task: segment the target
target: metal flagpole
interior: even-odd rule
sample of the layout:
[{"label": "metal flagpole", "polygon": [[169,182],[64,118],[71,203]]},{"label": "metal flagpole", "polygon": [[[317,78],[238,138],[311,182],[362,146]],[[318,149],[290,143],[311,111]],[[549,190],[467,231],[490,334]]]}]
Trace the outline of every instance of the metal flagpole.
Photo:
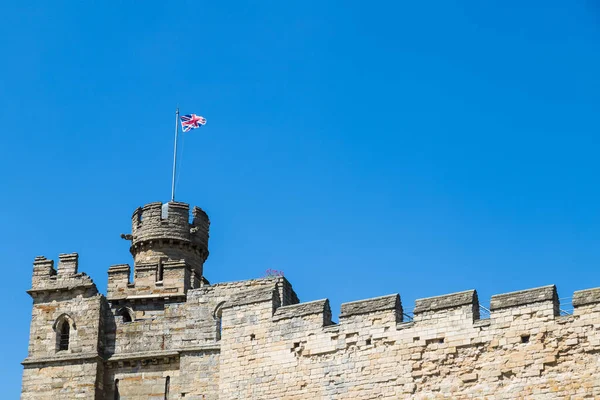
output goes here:
[{"label": "metal flagpole", "polygon": [[173,166],[172,173],[172,181],[171,202],[175,201],[174,200],[175,194],[175,185],[176,169],[177,147],[178,136],[179,118],[179,108],[177,108],[176,113],[176,127],[175,131],[174,148]]}]

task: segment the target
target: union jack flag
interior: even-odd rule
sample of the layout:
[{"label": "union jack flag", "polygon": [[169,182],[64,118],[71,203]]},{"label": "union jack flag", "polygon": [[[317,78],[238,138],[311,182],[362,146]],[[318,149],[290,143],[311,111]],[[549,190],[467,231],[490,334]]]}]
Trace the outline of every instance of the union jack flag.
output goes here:
[{"label": "union jack flag", "polygon": [[187,114],[189,115],[184,115],[180,117],[181,119],[181,123],[183,132],[186,132],[192,129],[198,128],[201,126],[206,124],[206,120],[204,117],[196,115],[197,114]]}]

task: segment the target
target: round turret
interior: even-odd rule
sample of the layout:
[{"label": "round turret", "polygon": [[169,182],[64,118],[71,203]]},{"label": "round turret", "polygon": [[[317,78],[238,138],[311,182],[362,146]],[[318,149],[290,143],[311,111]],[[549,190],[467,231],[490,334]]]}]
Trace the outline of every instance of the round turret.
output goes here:
[{"label": "round turret", "polygon": [[192,211],[192,218],[190,223],[190,212],[188,203],[174,202],[165,203],[155,202],[136,209],[132,217],[131,252],[136,262],[148,262],[155,258],[174,260],[185,260],[192,264],[202,264],[208,256],[209,219],[206,213],[198,207],[194,207]]}]

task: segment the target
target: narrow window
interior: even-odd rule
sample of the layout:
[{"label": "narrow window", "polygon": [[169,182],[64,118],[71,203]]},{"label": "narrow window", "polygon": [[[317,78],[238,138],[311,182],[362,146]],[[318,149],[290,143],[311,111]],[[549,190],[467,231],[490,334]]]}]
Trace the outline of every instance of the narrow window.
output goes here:
[{"label": "narrow window", "polygon": [[167,376],[165,382],[164,400],[168,400],[169,395],[170,383],[170,376]]},{"label": "narrow window", "polygon": [[213,313],[214,321],[215,319],[215,337],[216,341],[220,341],[222,336],[222,308],[225,302],[222,302],[218,304]]},{"label": "narrow window", "polygon": [[119,379],[116,379],[114,383],[114,400],[120,400],[119,385]]},{"label": "narrow window", "polygon": [[58,348],[59,351],[64,350],[68,350],[69,346],[70,326],[68,321],[66,320],[65,319],[61,325],[59,333]]},{"label": "narrow window", "polygon": [[161,220],[163,220],[168,219],[169,211],[169,203],[164,203],[161,207]]},{"label": "narrow window", "polygon": [[216,339],[217,341],[221,340],[222,330],[222,314],[219,312],[216,317]]},{"label": "narrow window", "polygon": [[156,277],[157,282],[162,282],[163,280],[164,271],[164,267],[162,262],[159,262],[158,266],[157,279]]}]

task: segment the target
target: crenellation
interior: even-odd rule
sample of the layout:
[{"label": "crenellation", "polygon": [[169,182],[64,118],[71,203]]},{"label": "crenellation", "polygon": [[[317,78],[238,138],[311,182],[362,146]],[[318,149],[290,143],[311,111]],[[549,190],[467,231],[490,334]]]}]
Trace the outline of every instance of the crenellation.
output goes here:
[{"label": "crenellation", "polygon": [[331,316],[331,311],[328,299],[324,299],[305,303],[300,303],[278,307],[273,316],[273,321],[279,321],[288,319],[308,317],[315,317],[322,326],[332,325]]},{"label": "crenellation", "polygon": [[32,284],[32,288],[38,287],[41,283],[46,281],[50,277],[54,276],[58,273],[54,268],[54,260],[50,260],[43,256],[37,256],[34,261],[33,266]]},{"label": "crenellation", "polygon": [[134,276],[130,283],[131,267],[126,263],[109,267],[107,297],[100,295],[90,277],[78,271],[77,253],[60,255],[57,271],[52,260],[37,256],[34,261],[31,290],[33,304],[28,356],[24,361],[22,399],[83,398],[137,400],[173,398],[200,400],[233,399],[325,399],[350,400],[414,398],[494,399],[600,398],[600,363],[600,288],[577,291],[573,296],[574,314],[560,316],[557,290],[554,285],[491,296],[490,318],[480,319],[478,292],[471,290],[415,300],[413,320],[403,321],[404,310],[398,294],[342,303],[338,323],[334,324],[328,299],[300,302],[290,282],[283,276],[210,284],[204,275],[203,264],[208,254],[208,215],[195,206],[190,214],[187,203],[151,203],[136,210],[132,217],[132,234],[122,236],[131,242]]},{"label": "crenellation", "polygon": [[280,304],[279,293],[276,291],[274,287],[264,286],[241,292],[235,293],[223,306],[224,309],[228,308],[237,307],[258,303],[268,302],[272,304],[273,312]]},{"label": "crenellation", "polygon": [[490,310],[494,311],[507,308],[516,308],[542,302],[546,303],[550,302],[553,308],[558,308],[559,303],[557,291],[555,285],[546,286],[537,288],[518,291],[502,294],[492,296],[490,304]]},{"label": "crenellation", "polygon": [[72,275],[77,274],[78,270],[78,253],[72,253],[68,254],[59,254],[58,273],[60,275]]},{"label": "crenellation", "polygon": [[480,318],[479,303],[476,290],[469,290],[461,292],[427,298],[417,299],[415,303],[414,315],[413,319],[416,323],[425,324],[442,324],[449,323],[454,325],[467,323],[471,324]]},{"label": "crenellation", "polygon": [[346,318],[357,315],[375,313],[380,312],[391,311],[396,318],[397,322],[401,322],[403,313],[399,294],[392,294],[394,295],[383,296],[369,299],[350,302],[341,304],[341,309],[340,320]]},{"label": "crenellation", "polygon": [[131,267],[127,264],[120,264],[109,267],[108,272],[107,298],[111,299],[115,299],[122,298],[126,297],[130,282]]},{"label": "crenellation", "polygon": [[600,288],[594,288],[592,289],[582,290],[574,292],[572,302],[574,308],[580,308],[580,307],[592,305],[600,303]]}]

